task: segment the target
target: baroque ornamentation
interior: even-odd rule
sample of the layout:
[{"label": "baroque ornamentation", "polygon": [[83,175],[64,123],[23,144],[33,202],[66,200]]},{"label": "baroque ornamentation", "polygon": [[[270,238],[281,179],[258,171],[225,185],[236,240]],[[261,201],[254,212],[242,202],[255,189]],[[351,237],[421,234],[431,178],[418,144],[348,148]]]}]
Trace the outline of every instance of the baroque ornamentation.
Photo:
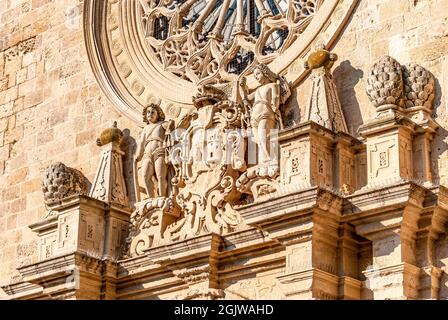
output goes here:
[{"label": "baroque ornamentation", "polygon": [[80,171],[68,167],[62,163],[58,162],[49,166],[45,171],[42,183],[42,189],[44,196],[45,203],[48,205],[74,195],[80,195],[87,194],[88,190],[88,184],[86,179]]},{"label": "baroque ornamentation", "polygon": [[91,197],[105,202],[117,204],[124,206],[128,206],[128,198],[123,168],[123,156],[126,154],[121,150],[120,145],[124,134],[117,127],[117,122],[114,122],[111,128],[105,129],[97,140],[97,145],[103,148],[102,154],[99,166],[89,195]]},{"label": "baroque ornamentation", "polygon": [[312,84],[309,100],[307,120],[311,120],[333,131],[348,133],[348,130],[343,113],[341,104],[338,97],[338,92],[331,74],[331,68],[338,58],[337,55],[326,50],[323,44],[318,44],[314,52],[310,54],[305,64],[305,68],[312,70],[311,80]]},{"label": "baroque ornamentation", "polygon": [[[141,111],[155,96],[161,99],[160,107],[170,116],[173,104],[180,112],[175,113],[178,120],[194,109],[190,93],[195,91],[198,85],[212,84],[217,85],[233,83],[247,77],[247,87],[252,91],[259,87],[254,75],[255,67],[260,64],[268,65],[275,73],[284,76],[288,83],[299,84],[305,77],[307,72],[300,62],[309,51],[310,45],[318,38],[328,46],[332,44],[356,4],[357,0],[320,0],[298,1],[274,0],[270,1],[252,0],[189,0],[185,1],[173,0],[164,1],[146,0],[87,0],[83,11],[87,49],[94,73],[101,87],[114,106],[142,127]],[[106,22],[98,25],[98,21]]]},{"label": "baroque ornamentation", "polygon": [[[257,197],[271,194],[278,189],[276,179],[279,175],[278,148],[273,129],[280,129],[282,121],[279,107],[290,97],[290,88],[285,79],[274,73],[265,65],[258,65],[255,72],[261,86],[252,92],[247,87],[244,81],[234,83],[230,86],[203,85],[198,88],[198,93],[192,97],[195,109],[175,124],[162,121],[165,117],[159,107],[152,105],[145,109],[144,117],[149,124],[143,129],[136,156],[137,161],[147,156],[160,158],[158,172],[151,168],[151,175],[145,174],[148,170],[144,163],[142,167],[142,182],[152,188],[147,180],[155,178],[158,182],[158,192],[147,192],[146,198],[138,203],[131,217],[133,228],[129,238],[130,255],[141,255],[146,250],[152,247],[209,233],[223,234],[238,230],[242,225],[242,220],[233,207],[244,197]],[[255,153],[254,164],[250,159],[248,143],[255,145],[259,149]],[[149,161],[149,165],[154,167],[154,162]]]},{"label": "baroque ornamentation", "polygon": [[323,1],[319,0],[297,1],[278,0],[267,2],[256,0],[242,0],[207,1],[203,0],[185,1],[172,0],[168,1],[140,0],[143,11],[142,19],[145,32],[146,40],[156,61],[160,63],[164,70],[168,70],[180,77],[198,84],[209,83],[215,83],[225,80],[233,79],[240,74],[246,74],[256,62],[268,63],[291,46],[294,41],[308,26],[319,10]]},{"label": "baroque ornamentation", "polygon": [[431,119],[431,113],[435,96],[435,79],[431,73],[421,66],[415,63],[410,63],[403,66],[397,61],[389,56],[384,56],[371,68],[367,82],[367,86],[366,90],[369,98],[373,104],[377,109],[377,117],[381,115],[386,110],[397,110],[409,116],[414,122],[431,127],[435,130],[436,126]]},{"label": "baroque ornamentation", "polygon": [[430,110],[433,108],[433,103],[435,96],[434,87],[435,89],[435,80],[431,73],[424,68],[417,64],[413,63],[410,63],[402,67],[404,80],[404,85],[405,95],[407,100],[406,105],[407,108],[422,106]]},{"label": "baroque ornamentation", "polygon": [[371,101],[378,111],[380,111],[391,108],[397,108],[402,106],[402,102],[404,86],[401,65],[396,60],[389,56],[384,56],[376,63],[375,63],[370,71],[367,80],[367,93]]},{"label": "baroque ornamentation", "polygon": [[165,116],[161,108],[157,104],[152,104],[144,109],[143,114],[144,122],[147,124],[144,128],[137,144],[136,160],[138,162],[142,161],[142,177],[144,182],[147,195],[150,198],[154,198],[155,191],[154,188],[153,179],[157,180],[157,194],[161,197],[166,197],[168,190],[168,183],[167,178],[168,172],[165,160],[165,150],[164,145],[166,133],[169,126],[174,124],[171,120],[171,122],[164,121]]}]

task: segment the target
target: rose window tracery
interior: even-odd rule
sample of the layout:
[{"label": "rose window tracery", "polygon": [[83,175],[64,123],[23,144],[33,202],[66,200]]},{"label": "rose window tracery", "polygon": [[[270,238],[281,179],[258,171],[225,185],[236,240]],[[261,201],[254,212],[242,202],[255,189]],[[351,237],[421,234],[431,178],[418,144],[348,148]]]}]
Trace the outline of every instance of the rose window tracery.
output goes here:
[{"label": "rose window tracery", "polygon": [[288,48],[307,27],[325,0],[164,0],[139,0],[138,4],[141,10],[142,26],[149,50],[162,69],[170,72],[181,78],[196,84],[215,83],[230,81],[239,76],[249,74],[257,63],[269,63]]},{"label": "rose window tracery", "polygon": [[298,87],[309,72],[304,67],[304,62],[315,42],[320,42],[329,48],[334,44],[359,0],[85,0],[83,14],[84,37],[92,70],[101,88],[113,106],[139,126],[143,126],[141,115],[143,108],[151,103],[159,104],[169,118],[180,120],[193,109],[192,97],[200,85],[216,84],[230,95],[235,83],[246,77],[248,90],[256,90],[258,83],[252,73],[256,66],[262,64],[268,65],[270,69],[284,77],[292,86]]}]

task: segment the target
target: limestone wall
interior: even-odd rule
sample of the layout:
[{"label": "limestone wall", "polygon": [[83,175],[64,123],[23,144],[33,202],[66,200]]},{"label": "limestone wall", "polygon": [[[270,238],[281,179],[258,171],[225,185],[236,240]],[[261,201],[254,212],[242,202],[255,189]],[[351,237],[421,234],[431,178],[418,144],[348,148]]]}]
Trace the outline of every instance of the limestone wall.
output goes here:
[{"label": "limestone wall", "polygon": [[434,74],[436,80],[435,119],[441,127],[435,139],[432,152],[433,169],[445,186],[448,182],[447,159],[448,155],[446,141],[448,125],[448,118],[447,107],[448,101],[446,93],[448,89],[448,0],[374,0],[361,0],[350,21],[334,48],[334,52],[338,54],[340,59],[335,66],[333,74],[339,90],[339,94],[349,128],[354,135],[360,124],[364,123],[374,115],[375,108],[370,104],[365,91],[365,76],[371,66],[383,55],[389,54],[403,65],[409,62],[418,63]]},{"label": "limestone wall", "polygon": [[[80,170],[92,181],[100,154],[94,140],[102,129],[109,126],[112,120],[117,120],[120,129],[129,128],[132,136],[136,136],[138,131],[135,125],[118,114],[101,92],[91,71],[85,51],[82,27],[82,0],[0,0],[0,285],[17,279],[18,274],[14,269],[26,263],[35,262],[37,258],[37,239],[26,226],[43,218],[46,212],[41,191],[41,178],[44,168],[54,161],[62,161],[67,165]],[[432,153],[433,166],[442,183],[448,186],[447,147],[448,114],[446,109],[448,86],[448,0],[361,0],[333,50],[340,58],[333,70],[350,131],[355,134],[359,126],[373,116],[375,110],[370,104],[365,93],[365,73],[381,55],[390,54],[402,64],[413,61],[420,64],[433,73],[437,80],[437,95],[435,103],[436,120],[441,126],[435,140]],[[299,90],[298,101],[302,116],[305,110],[308,87],[306,82]],[[441,240],[441,246],[447,243]]]},{"label": "limestone wall", "polygon": [[118,120],[120,128],[129,128],[135,136],[135,127],[119,115],[102,94],[91,71],[85,50],[82,26],[82,15],[83,1],[67,0],[0,0],[0,213],[0,283],[9,282],[17,276],[16,267],[37,260],[37,243],[34,235],[26,226],[43,218],[46,212],[43,201],[41,187],[42,172],[51,162],[62,161],[69,166],[80,169],[92,182],[100,154],[95,142],[100,131],[111,124],[112,120]]}]

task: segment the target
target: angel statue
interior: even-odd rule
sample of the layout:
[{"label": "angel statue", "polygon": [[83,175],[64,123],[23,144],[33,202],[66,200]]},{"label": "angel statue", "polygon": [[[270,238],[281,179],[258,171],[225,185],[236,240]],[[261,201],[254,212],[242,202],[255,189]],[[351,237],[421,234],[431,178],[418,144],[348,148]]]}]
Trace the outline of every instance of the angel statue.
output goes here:
[{"label": "angel statue", "polygon": [[165,121],[165,116],[161,107],[155,104],[151,104],[143,109],[143,121],[147,124],[144,128],[137,143],[136,158],[136,163],[143,161],[141,171],[146,191],[148,198],[155,198],[155,188],[154,179],[157,183],[157,195],[160,197],[166,197],[168,194],[168,166],[165,160],[165,138],[172,125],[172,121]]},{"label": "angel statue", "polygon": [[275,151],[271,152],[271,135],[273,129],[283,129],[283,124],[281,116],[280,107],[291,95],[290,87],[284,78],[271,71],[268,66],[261,64],[254,69],[254,77],[261,85],[250,95],[247,94],[248,91],[244,79],[241,84],[244,98],[244,103],[249,110],[250,118],[250,125],[255,142],[258,146],[258,163],[263,167],[268,167],[272,165],[278,166],[278,159]]}]

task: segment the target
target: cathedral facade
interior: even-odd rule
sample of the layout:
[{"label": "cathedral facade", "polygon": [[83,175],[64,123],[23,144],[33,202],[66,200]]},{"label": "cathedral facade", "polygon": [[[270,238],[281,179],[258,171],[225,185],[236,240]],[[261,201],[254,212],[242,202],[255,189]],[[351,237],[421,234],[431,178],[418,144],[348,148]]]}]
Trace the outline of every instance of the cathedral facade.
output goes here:
[{"label": "cathedral facade", "polygon": [[448,299],[448,187],[447,108],[448,74],[448,0],[41,0],[0,0],[0,299],[20,300],[67,299],[119,300],[136,299],[267,299]]}]

